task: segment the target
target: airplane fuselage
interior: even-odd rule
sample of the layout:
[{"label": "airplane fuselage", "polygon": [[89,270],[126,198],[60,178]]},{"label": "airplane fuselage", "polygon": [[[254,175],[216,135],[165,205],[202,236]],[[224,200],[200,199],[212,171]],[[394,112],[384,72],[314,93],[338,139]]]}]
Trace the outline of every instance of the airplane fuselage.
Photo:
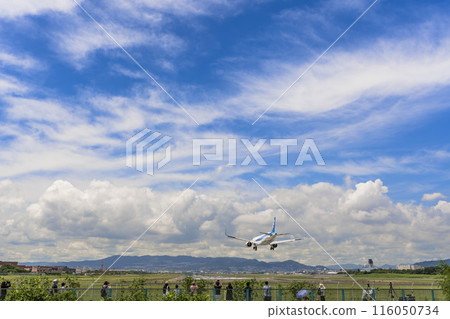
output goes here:
[{"label": "airplane fuselage", "polygon": [[251,242],[253,246],[265,245],[269,245],[270,244],[274,241],[277,236],[277,234],[269,234],[271,235],[266,234],[262,234],[262,235],[257,236],[252,239]]},{"label": "airplane fuselage", "polygon": [[251,240],[246,239],[237,237],[232,235],[228,235],[225,230],[225,235],[230,238],[246,242],[246,247],[252,247],[256,251],[258,246],[265,245],[270,245],[270,250],[274,250],[278,245],[278,244],[300,240],[299,238],[295,238],[286,240],[282,240],[274,241],[278,236],[289,235],[288,233],[282,234],[277,234],[275,230],[276,226],[276,217],[274,217],[273,227],[271,232],[262,232],[262,234],[252,238]]}]

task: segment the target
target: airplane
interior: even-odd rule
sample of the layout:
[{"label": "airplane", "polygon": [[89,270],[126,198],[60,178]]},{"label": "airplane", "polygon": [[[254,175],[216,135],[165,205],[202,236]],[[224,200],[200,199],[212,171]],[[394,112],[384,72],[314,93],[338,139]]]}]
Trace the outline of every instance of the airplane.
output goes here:
[{"label": "airplane", "polygon": [[302,239],[300,238],[295,238],[287,240],[275,241],[277,236],[289,235],[289,233],[281,234],[277,234],[275,230],[276,226],[276,217],[274,217],[273,227],[271,232],[269,233],[264,232],[260,232],[262,235],[257,236],[250,240],[245,239],[237,237],[227,234],[225,230],[225,235],[230,238],[246,242],[246,244],[249,248],[253,246],[253,250],[257,251],[257,247],[261,245],[270,245],[270,250],[274,250],[280,243],[292,242],[297,241]]}]

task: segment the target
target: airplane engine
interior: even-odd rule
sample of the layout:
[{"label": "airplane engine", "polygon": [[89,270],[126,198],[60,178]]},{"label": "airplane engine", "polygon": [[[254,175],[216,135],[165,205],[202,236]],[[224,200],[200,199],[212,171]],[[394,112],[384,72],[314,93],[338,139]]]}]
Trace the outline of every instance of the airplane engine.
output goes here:
[{"label": "airplane engine", "polygon": [[252,243],[250,241],[245,244],[249,247],[253,246],[252,245]]}]

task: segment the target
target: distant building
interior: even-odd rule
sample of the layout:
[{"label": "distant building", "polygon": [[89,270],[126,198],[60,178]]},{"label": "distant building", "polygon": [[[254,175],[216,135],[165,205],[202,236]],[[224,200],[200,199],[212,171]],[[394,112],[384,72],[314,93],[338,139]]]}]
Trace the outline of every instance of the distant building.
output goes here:
[{"label": "distant building", "polygon": [[409,264],[407,265],[398,265],[395,267],[399,270],[415,270],[422,269],[423,267],[419,265],[413,265],[415,264],[411,265]]},{"label": "distant building", "polygon": [[75,269],[75,273],[77,274],[81,274],[86,273],[92,270],[92,268],[90,267],[76,267]]},{"label": "distant building", "polygon": [[23,265],[19,265],[18,262],[13,261],[15,262],[0,261],[0,268],[4,265],[8,265],[16,267],[20,269],[26,270],[30,272],[32,267]]},{"label": "distant building", "polygon": [[75,273],[75,269],[70,268],[63,266],[65,267],[59,266],[33,266],[31,270],[31,272],[36,273],[42,273],[51,274],[49,273],[58,274],[71,274]]},{"label": "distant building", "polygon": [[12,262],[0,261],[0,267],[2,267],[4,265],[9,265],[13,266],[18,267],[18,262]]}]

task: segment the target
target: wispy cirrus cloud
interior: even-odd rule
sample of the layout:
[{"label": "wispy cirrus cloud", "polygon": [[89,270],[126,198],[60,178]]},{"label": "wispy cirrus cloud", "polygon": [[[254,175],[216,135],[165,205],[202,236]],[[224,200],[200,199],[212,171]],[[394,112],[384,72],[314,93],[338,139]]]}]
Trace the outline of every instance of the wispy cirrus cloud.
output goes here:
[{"label": "wispy cirrus cloud", "polygon": [[35,59],[30,56],[15,54],[9,52],[5,50],[1,50],[0,53],[0,64],[4,67],[15,67],[21,69],[33,69],[39,66],[39,62]]},{"label": "wispy cirrus cloud", "polygon": [[[68,1],[62,1],[42,0],[38,1],[30,0],[19,0],[17,1],[0,1],[0,17],[6,18],[13,19],[28,15],[37,15],[50,13],[55,12],[62,12],[66,13],[71,11],[76,5],[72,0]],[[77,0],[81,3],[84,0]]]},{"label": "wispy cirrus cloud", "polygon": [[[410,94],[425,94],[450,83],[450,59],[447,53],[450,48],[450,37],[445,37],[437,43],[429,42],[424,34],[406,39],[398,39],[382,40],[371,46],[349,51],[335,49],[339,52],[330,52],[328,56],[324,58],[273,106],[272,112],[296,112],[308,114],[317,114],[337,109],[354,104],[359,101],[376,100],[398,96],[406,96]],[[241,86],[243,94],[237,98],[242,104],[253,105],[252,111],[261,110],[268,106],[308,65],[301,63],[295,65],[291,64],[285,64],[279,61],[266,62],[267,67],[264,73],[255,74],[238,72],[236,76]]]},{"label": "wispy cirrus cloud", "polygon": [[[88,61],[87,59],[97,52],[102,52],[105,54],[109,51],[120,51],[120,49],[105,33],[90,21],[84,21],[74,17],[74,21],[70,27],[55,31],[51,39],[60,53],[60,57],[64,60],[78,67],[84,66]],[[137,29],[124,27],[116,24],[108,24],[103,26],[122,46],[127,47],[141,46],[157,48],[166,52],[171,51],[178,50],[183,47],[183,40],[172,34],[161,32],[156,33],[142,32]],[[124,55],[124,59],[128,58]]]}]

